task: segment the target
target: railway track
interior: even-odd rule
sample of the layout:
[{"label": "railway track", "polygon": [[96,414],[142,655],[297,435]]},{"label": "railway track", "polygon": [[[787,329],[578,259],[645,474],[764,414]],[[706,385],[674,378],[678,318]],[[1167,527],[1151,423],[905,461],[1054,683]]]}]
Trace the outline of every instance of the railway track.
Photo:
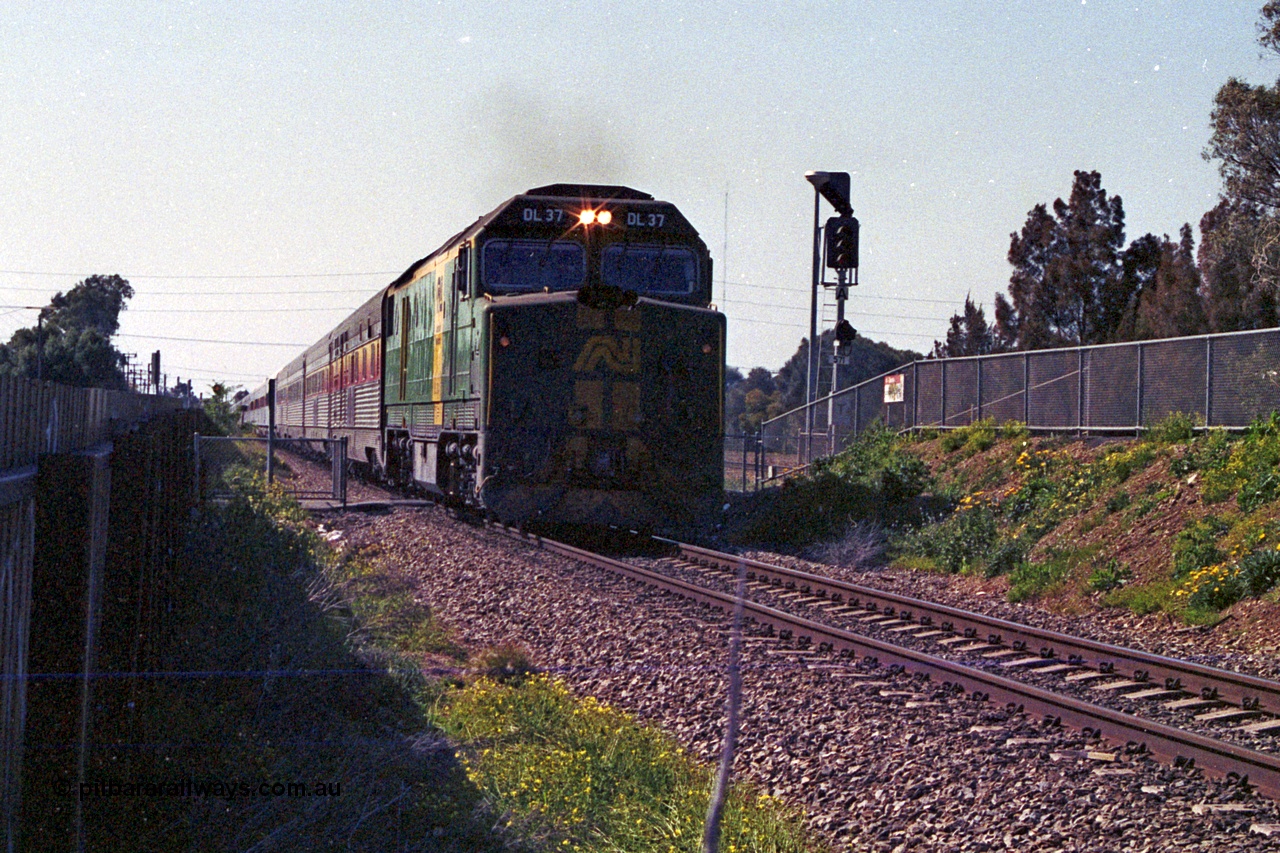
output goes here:
[{"label": "railway track", "polygon": [[[743,614],[765,632],[830,659],[830,666],[852,666],[859,659],[927,674],[932,680],[960,687],[970,695],[1101,736],[1134,752],[1147,752],[1172,765],[1198,767],[1213,775],[1246,780],[1272,799],[1280,799],[1280,756],[1071,696],[990,670],[1035,670],[1130,698],[1162,701],[1170,708],[1195,713],[1197,723],[1224,723],[1250,719],[1255,733],[1280,729],[1280,683],[1053,632],[668,540],[660,540],[676,559],[726,581],[744,571],[750,591],[767,589],[788,601],[906,637],[930,641],[944,650],[982,656],[984,667],[883,640],[747,598]],[[713,607],[729,610],[736,600],[733,594],[560,542],[496,527],[507,534],[572,559],[587,563]]]}]

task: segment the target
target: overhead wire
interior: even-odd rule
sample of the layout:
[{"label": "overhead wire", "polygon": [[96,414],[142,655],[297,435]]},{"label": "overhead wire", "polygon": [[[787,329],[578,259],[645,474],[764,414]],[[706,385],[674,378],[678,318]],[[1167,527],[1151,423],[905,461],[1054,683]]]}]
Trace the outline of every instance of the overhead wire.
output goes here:
[{"label": "overhead wire", "polygon": [[226,344],[249,346],[268,346],[306,348],[313,345],[309,343],[247,341],[193,338],[185,337],[147,335],[121,332],[116,336],[124,338],[134,338],[144,340],[158,340],[201,343]]},{"label": "overhead wire", "polygon": [[[254,314],[267,313],[328,312],[335,312],[339,311],[352,312],[358,307],[334,306],[332,307],[293,307],[269,308],[203,309],[175,308],[169,309],[129,308],[123,309],[130,314],[145,313],[177,313],[181,314],[220,313],[250,313]],[[44,310],[38,307],[24,306],[0,305],[0,308],[10,308],[16,310]]]},{"label": "overhead wire", "polygon": [[[393,275],[399,275],[401,270],[389,271],[318,273],[256,274],[233,274],[229,275],[209,274],[132,274],[120,277],[129,279],[174,280],[251,280],[362,277]],[[95,274],[0,269],[0,274],[51,277],[86,278]]]}]

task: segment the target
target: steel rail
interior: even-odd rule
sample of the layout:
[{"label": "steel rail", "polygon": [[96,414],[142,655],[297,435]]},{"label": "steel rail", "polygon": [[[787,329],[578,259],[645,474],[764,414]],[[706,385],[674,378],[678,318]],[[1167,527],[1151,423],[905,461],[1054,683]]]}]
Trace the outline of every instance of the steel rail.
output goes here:
[{"label": "steel rail", "polygon": [[923,626],[934,626],[965,636],[983,639],[994,646],[1007,644],[1050,659],[1063,660],[1106,673],[1131,676],[1137,682],[1163,683],[1168,690],[1179,690],[1280,716],[1280,683],[1257,677],[1042,629],[915,598],[657,537],[659,541],[674,547],[682,558],[733,569],[741,563],[747,567],[748,575],[794,585],[797,590],[870,611],[879,611],[907,622],[916,621]]},{"label": "steel rail", "polygon": [[[1245,778],[1269,797],[1280,798],[1280,756],[1270,755],[1062,695],[932,655],[883,642],[747,600],[744,604],[744,615],[784,637],[788,631],[801,645],[812,644],[825,649],[929,674],[964,689],[971,697],[999,703],[1083,730],[1090,730],[1113,742],[1137,747],[1174,765],[1197,766],[1213,775]],[[735,596],[704,588],[560,542],[492,525],[495,529],[529,544],[590,565],[596,566],[724,611],[736,604]]]}]

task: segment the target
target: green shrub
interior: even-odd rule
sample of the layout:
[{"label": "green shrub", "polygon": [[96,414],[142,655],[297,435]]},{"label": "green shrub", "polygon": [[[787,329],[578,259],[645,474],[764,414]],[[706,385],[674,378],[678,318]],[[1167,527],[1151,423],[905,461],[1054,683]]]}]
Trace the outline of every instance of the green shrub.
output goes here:
[{"label": "green shrub", "polygon": [[1240,580],[1247,595],[1256,597],[1264,594],[1280,584],[1280,550],[1269,548],[1252,552],[1241,560],[1239,566]]},{"label": "green shrub", "polygon": [[989,550],[986,561],[985,570],[986,576],[990,577],[1011,572],[1019,566],[1025,558],[1026,549],[1022,542],[1018,539],[1002,536]]},{"label": "green shrub", "polygon": [[1008,440],[1025,440],[1030,436],[1030,432],[1027,426],[1024,422],[1014,420],[1003,423],[999,428],[999,434],[1000,438]]},{"label": "green shrub", "polygon": [[776,547],[798,548],[820,539],[829,539],[844,531],[849,523],[878,516],[881,507],[879,491],[861,482],[844,478],[829,470],[820,470],[815,475],[787,480],[772,498],[748,524],[742,534],[744,540]]},{"label": "green shrub", "polygon": [[925,527],[905,537],[900,548],[906,553],[933,559],[941,571],[956,573],[986,564],[991,551],[1000,538],[994,516],[989,509],[982,507],[955,513],[940,523]]},{"label": "green shrub", "polygon": [[1043,563],[1031,562],[1023,563],[1010,574],[1010,587],[1006,599],[1013,604],[1038,597],[1043,593],[1066,578],[1070,568],[1062,560],[1051,560]]},{"label": "green shrub", "polygon": [[1010,573],[1010,587],[1007,597],[1009,601],[1015,603],[1039,597],[1067,579],[1075,568],[1093,559],[1102,545],[1091,545],[1087,547],[1065,551],[1050,550],[1044,562],[1024,562]]},{"label": "green shrub", "polygon": [[1198,415],[1180,412],[1171,412],[1163,419],[1148,429],[1146,435],[1149,440],[1158,444],[1165,444],[1184,443],[1191,440],[1194,436],[1196,428],[1200,422]]},{"label": "green shrub", "polygon": [[1174,476],[1182,477],[1196,470],[1210,471],[1220,469],[1229,458],[1234,438],[1223,429],[1213,429],[1205,432],[1192,443],[1184,455],[1171,461],[1170,469]]},{"label": "green shrub", "polygon": [[1187,576],[1197,569],[1223,561],[1223,555],[1216,545],[1218,539],[1230,528],[1225,522],[1211,514],[1201,519],[1189,522],[1175,538],[1172,551],[1173,557],[1173,578],[1180,579]]},{"label": "green shrub", "polygon": [[917,456],[906,449],[907,442],[890,429],[882,426],[877,426],[862,432],[843,452],[823,462],[816,470],[827,470],[843,478],[859,482],[880,492],[887,503],[910,501],[932,486],[932,478],[927,465]]},{"label": "green shrub", "polygon": [[968,451],[975,454],[986,451],[995,444],[997,436],[994,419],[987,418],[977,421],[965,428],[966,435],[965,446]]},{"label": "green shrub", "polygon": [[1124,482],[1135,472],[1146,468],[1157,456],[1156,450],[1151,444],[1143,442],[1129,447],[1121,447],[1106,454],[1098,462],[1102,480],[1119,484]]},{"label": "green shrub", "polygon": [[1241,439],[1231,444],[1226,460],[1205,471],[1203,495],[1207,501],[1214,502],[1226,500],[1236,494],[1242,511],[1249,512],[1280,497],[1280,481],[1275,474],[1280,461],[1280,412],[1274,412],[1268,417],[1254,422]]},{"label": "green shrub", "polygon": [[1131,501],[1130,495],[1126,492],[1121,490],[1107,500],[1106,507],[1108,513],[1113,513],[1121,511],[1130,505]]},{"label": "green shrub", "polygon": [[1274,464],[1268,464],[1257,467],[1240,488],[1237,499],[1240,509],[1246,513],[1250,513],[1280,496],[1280,474]]},{"label": "green shrub", "polygon": [[882,498],[888,504],[907,502],[921,495],[933,482],[928,466],[919,458],[906,452],[899,452],[892,455],[885,463],[880,472],[880,482]]},{"label": "green shrub", "polygon": [[1095,568],[1087,580],[1087,585],[1090,590],[1097,592],[1106,592],[1117,588],[1125,584],[1131,578],[1131,573],[1127,567],[1119,564],[1113,557],[1102,566]]},{"label": "green shrub", "polygon": [[1247,590],[1238,568],[1219,563],[1194,570],[1186,579],[1176,595],[1185,596],[1188,605],[1193,608],[1220,610],[1230,606],[1246,596]]},{"label": "green shrub", "polygon": [[986,418],[964,426],[954,428],[944,432],[940,443],[943,450],[949,453],[964,447],[971,454],[985,451],[995,444],[997,436],[997,430],[994,419]]},{"label": "green shrub", "polygon": [[949,453],[959,449],[967,443],[968,437],[965,433],[963,428],[956,428],[943,432],[940,444],[943,450]]}]

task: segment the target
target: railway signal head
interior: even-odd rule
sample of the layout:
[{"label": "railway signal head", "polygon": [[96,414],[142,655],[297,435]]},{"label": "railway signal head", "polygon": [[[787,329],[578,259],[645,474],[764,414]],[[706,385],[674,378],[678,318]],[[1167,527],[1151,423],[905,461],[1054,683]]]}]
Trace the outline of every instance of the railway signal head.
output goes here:
[{"label": "railway signal head", "polygon": [[846,270],[858,268],[859,221],[851,215],[828,218],[824,232],[826,261],[827,268]]},{"label": "railway signal head", "polygon": [[857,332],[847,319],[841,319],[834,329],[834,332],[838,348],[842,350],[851,345],[857,337]]},{"label": "railway signal head", "polygon": [[839,213],[845,216],[851,216],[853,211],[851,203],[850,173],[842,172],[810,171],[805,174],[805,178],[814,186],[816,191],[826,198]]}]

